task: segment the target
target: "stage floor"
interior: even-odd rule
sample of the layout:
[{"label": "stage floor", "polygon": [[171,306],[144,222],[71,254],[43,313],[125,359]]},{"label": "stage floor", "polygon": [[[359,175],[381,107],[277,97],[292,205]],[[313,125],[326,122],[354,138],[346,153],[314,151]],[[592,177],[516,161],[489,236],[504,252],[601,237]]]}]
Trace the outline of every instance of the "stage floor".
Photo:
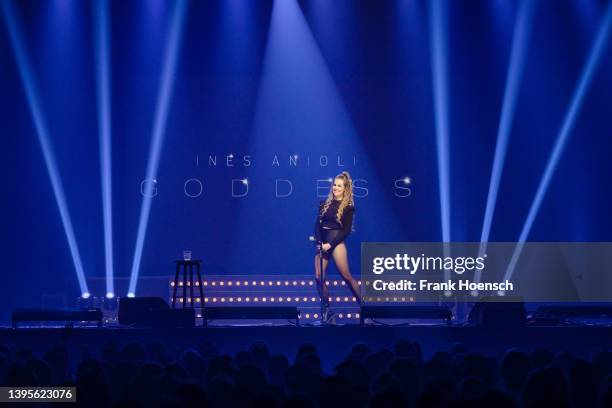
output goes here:
[{"label": "stage floor", "polygon": [[311,343],[316,346],[323,361],[332,365],[324,368],[329,371],[342,359],[355,344],[365,343],[373,350],[392,347],[397,340],[404,339],[419,342],[426,358],[441,350],[448,350],[456,341],[465,344],[468,350],[491,356],[499,356],[512,346],[528,351],[544,348],[556,351],[569,351],[578,356],[587,358],[595,353],[612,348],[612,327],[591,326],[557,327],[532,327],[495,329],[489,328],[436,325],[422,326],[370,326],[348,325],[319,327],[305,326],[244,326],[166,329],[122,328],[0,328],[0,344],[33,350],[37,355],[56,345],[64,345],[72,350],[80,350],[83,356],[97,356],[103,344],[111,340],[121,345],[133,342],[148,343],[157,339],[168,345],[183,347],[197,347],[206,341],[214,344],[220,353],[234,354],[249,347],[254,341],[262,341],[268,344],[273,353],[283,353],[292,359],[301,343]]}]

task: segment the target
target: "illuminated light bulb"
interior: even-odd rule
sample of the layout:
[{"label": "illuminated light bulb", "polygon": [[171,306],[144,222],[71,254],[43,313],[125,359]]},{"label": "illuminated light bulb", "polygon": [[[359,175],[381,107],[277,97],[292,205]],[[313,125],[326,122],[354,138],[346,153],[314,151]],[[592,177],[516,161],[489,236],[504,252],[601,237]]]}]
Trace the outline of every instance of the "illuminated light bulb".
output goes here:
[{"label": "illuminated light bulb", "polygon": [[240,297],[238,297],[237,300],[238,302],[242,302],[242,298]]},{"label": "illuminated light bulb", "polygon": [[244,281],[243,284],[244,286],[248,286],[249,282],[248,281]]},{"label": "illuminated light bulb", "polygon": [[208,282],[206,281],[204,281],[203,284],[204,286],[208,286]]},{"label": "illuminated light bulb", "polygon": [[303,297],[303,301],[306,302],[307,302],[308,298],[307,300],[307,297]]},{"label": "illuminated light bulb", "polygon": [[310,314],[308,312],[305,316],[306,318],[310,318]]},{"label": "illuminated light bulb", "polygon": [[333,285],[336,286],[338,285],[338,282],[337,281],[333,281]]},{"label": "illuminated light bulb", "polygon": [[234,298],[233,300],[233,297],[231,297],[227,300],[229,300],[229,302],[233,302]]},{"label": "illuminated light bulb", "polygon": [[236,281],[236,286],[240,286],[241,284],[241,282],[240,281]]},{"label": "illuminated light bulb", "polygon": [[313,316],[315,319],[318,318],[318,314],[316,312]]},{"label": "illuminated light bulb", "polygon": [[339,302],[340,302],[340,297],[336,297],[336,301]]},{"label": "illuminated light bulb", "polygon": [[224,281],[220,281],[219,285],[222,286],[224,286],[225,282]]},{"label": "illuminated light bulb", "polygon": [[311,300],[313,302],[315,302],[316,298],[314,297],[312,297]]},{"label": "illuminated light bulb", "polygon": [[174,287],[175,286],[175,282],[173,280],[170,284],[171,287]]},{"label": "illuminated light bulb", "polygon": [[207,302],[209,301],[209,298],[204,298],[204,301]]},{"label": "illuminated light bulb", "polygon": [[181,281],[179,281],[179,286],[183,286],[183,282]]},{"label": "illuminated light bulb", "polygon": [[197,282],[196,280],[195,285],[199,287],[200,286],[200,282],[198,280]]},{"label": "illuminated light bulb", "polygon": [[248,298],[247,296],[245,299],[245,302],[249,302],[250,300],[249,296]]},{"label": "illuminated light bulb", "polygon": [[115,294],[110,292],[106,294],[106,298],[109,299],[115,298],[113,297],[116,295],[113,295]]},{"label": "illuminated light bulb", "polygon": [[343,318],[343,314],[341,312],[339,315],[339,318]]},{"label": "illuminated light bulb", "polygon": [[410,177],[405,177],[403,180],[404,184],[410,184],[411,180]]},{"label": "illuminated light bulb", "polygon": [[216,286],[216,282],[214,280],[211,284],[212,286]]},{"label": "illuminated light bulb", "polygon": [[355,315],[355,318],[359,318],[360,316],[359,312],[358,314],[357,312]]},{"label": "illuminated light bulb", "polygon": [[228,286],[232,286],[233,282],[232,281],[228,281]]},{"label": "illuminated light bulb", "polygon": [[296,286],[297,285],[297,281],[293,281],[293,286]]},{"label": "illuminated light bulb", "polygon": [[299,301],[299,297],[295,297],[294,301],[295,299],[295,302],[297,302]]},{"label": "illuminated light bulb", "polygon": [[270,280],[268,283],[269,286],[272,286],[273,284],[272,280],[271,282]]},{"label": "illuminated light bulb", "polygon": [[201,298],[197,297],[199,298],[196,298],[196,303],[200,303],[201,302]]},{"label": "illuminated light bulb", "polygon": [[344,286],[346,285],[345,281],[341,281],[341,285]]},{"label": "illuminated light bulb", "polygon": [[213,302],[217,302],[217,298],[214,298],[213,296],[212,300]]},{"label": "illuminated light bulb", "polygon": [[280,280],[279,282],[278,280],[276,283],[277,286],[280,286],[281,284]]},{"label": "illuminated light bulb", "polygon": [[267,300],[266,296],[265,298],[264,296],[262,299],[262,302],[266,302]]},{"label": "illuminated light bulb", "polygon": [[348,319],[352,318],[352,314],[350,313],[348,313],[347,316],[347,318],[350,318]]},{"label": "illuminated light bulb", "polygon": [[348,297],[344,297],[344,301],[347,302],[348,302],[349,298]]},{"label": "illuminated light bulb", "polygon": [[257,282],[255,281],[253,281],[252,284],[253,286],[257,286]]},{"label": "illuminated light bulb", "polygon": [[358,285],[360,285],[361,287],[362,282],[360,281],[358,281]]},{"label": "illuminated light bulb", "polygon": [[352,297],[352,301],[354,302],[357,301],[356,297]]},{"label": "illuminated light bulb", "polygon": [[254,302],[258,302],[259,301],[258,297],[255,297],[254,300]]},{"label": "illuminated light bulb", "polygon": [[265,284],[265,282],[264,281],[260,281],[260,286],[264,286]]},{"label": "illuminated light bulb", "polygon": [[221,302],[225,302],[225,298],[223,296],[221,299]]},{"label": "illuminated light bulb", "polygon": [[270,302],[274,302],[275,300],[274,296],[273,298],[272,296],[270,299]]},{"label": "illuminated light bulb", "polygon": [[288,280],[287,282],[286,280],[284,284],[286,285],[284,286],[286,286],[290,285],[289,284]]},{"label": "illuminated light bulb", "polygon": [[301,285],[304,286],[305,284],[305,282],[303,281],[301,281]]}]

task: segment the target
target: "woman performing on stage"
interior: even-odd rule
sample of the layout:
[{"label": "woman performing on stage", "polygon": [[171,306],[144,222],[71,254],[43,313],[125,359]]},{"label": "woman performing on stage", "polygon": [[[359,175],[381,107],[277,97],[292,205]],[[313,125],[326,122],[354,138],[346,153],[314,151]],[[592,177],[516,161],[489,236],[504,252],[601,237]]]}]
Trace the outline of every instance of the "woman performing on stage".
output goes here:
[{"label": "woman performing on stage", "polygon": [[359,284],[352,276],[349,270],[347,248],[344,241],[351,231],[355,209],[353,195],[353,186],[351,178],[348,172],[344,171],[335,178],[327,199],[321,202],[315,224],[315,237],[318,242],[322,242],[322,247],[315,257],[315,272],[319,294],[326,309],[329,304],[328,287],[321,282],[321,253],[323,260],[322,265],[324,277],[328,266],[330,256],[332,257],[339,272],[348,285],[356,299],[361,305],[361,297]]}]

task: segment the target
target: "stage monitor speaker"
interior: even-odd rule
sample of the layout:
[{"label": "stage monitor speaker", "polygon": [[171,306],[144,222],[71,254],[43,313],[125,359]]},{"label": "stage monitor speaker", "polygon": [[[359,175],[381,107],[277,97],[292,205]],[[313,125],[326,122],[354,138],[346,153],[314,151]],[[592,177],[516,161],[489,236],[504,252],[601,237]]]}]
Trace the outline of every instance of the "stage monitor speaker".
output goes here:
[{"label": "stage monitor speaker", "polygon": [[561,319],[576,318],[607,319],[612,318],[612,304],[604,304],[600,303],[594,304],[587,304],[561,305],[544,305],[537,308],[536,313],[537,317],[550,318],[557,318]]},{"label": "stage monitor speaker", "polygon": [[12,327],[17,328],[20,322],[89,322],[93,321],[97,322],[98,327],[102,327],[103,314],[99,309],[74,311],[70,310],[29,309],[17,309],[12,314]]},{"label": "stage monitor speaker", "polygon": [[452,318],[452,314],[449,308],[445,306],[366,306],[365,305],[361,307],[360,320],[362,325],[365,319],[380,319],[384,318],[389,319],[428,319],[432,320],[439,319],[444,320],[448,326]]},{"label": "stage monitor speaker", "polygon": [[499,301],[499,298],[493,297],[484,297],[477,303],[473,307],[468,316],[468,322],[472,325],[488,328],[509,328],[524,327],[526,320],[526,311],[524,302],[521,297],[505,297],[503,301]]},{"label": "stage monitor speaker", "polygon": [[166,328],[187,327],[195,327],[195,311],[193,308],[175,309],[170,309],[168,305],[163,299],[155,297],[136,297],[132,298],[119,298],[118,320],[120,325],[142,327],[162,327]]},{"label": "stage monitor speaker", "polygon": [[299,323],[299,314],[296,307],[205,307],[203,313],[204,325],[207,325],[208,321],[213,320],[235,320],[246,319],[251,320],[274,319],[278,319],[295,320],[297,326]]}]

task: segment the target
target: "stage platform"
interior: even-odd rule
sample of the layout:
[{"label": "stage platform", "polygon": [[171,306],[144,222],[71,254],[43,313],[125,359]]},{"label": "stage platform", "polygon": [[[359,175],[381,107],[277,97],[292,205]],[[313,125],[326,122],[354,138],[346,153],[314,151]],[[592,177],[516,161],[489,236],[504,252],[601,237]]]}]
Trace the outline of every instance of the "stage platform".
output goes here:
[{"label": "stage platform", "polygon": [[534,327],[495,329],[439,325],[427,326],[370,326],[347,325],[322,327],[302,326],[243,326],[178,329],[98,328],[0,328],[0,344],[33,350],[37,355],[56,345],[64,345],[72,350],[79,350],[83,355],[97,356],[103,344],[110,341],[123,345],[132,342],[148,343],[158,340],[168,345],[183,347],[197,347],[206,341],[214,344],[221,353],[234,354],[249,347],[254,341],[265,341],[274,353],[285,353],[291,360],[302,343],[311,343],[316,346],[324,362],[331,365],[323,368],[329,371],[342,359],[355,344],[364,343],[374,350],[392,346],[400,338],[420,343],[426,358],[441,350],[447,350],[456,342],[464,343],[469,350],[492,356],[502,355],[508,348],[515,347],[528,351],[542,348],[557,351],[569,351],[580,357],[589,357],[596,352],[612,348],[612,327],[591,326],[573,327]]}]

